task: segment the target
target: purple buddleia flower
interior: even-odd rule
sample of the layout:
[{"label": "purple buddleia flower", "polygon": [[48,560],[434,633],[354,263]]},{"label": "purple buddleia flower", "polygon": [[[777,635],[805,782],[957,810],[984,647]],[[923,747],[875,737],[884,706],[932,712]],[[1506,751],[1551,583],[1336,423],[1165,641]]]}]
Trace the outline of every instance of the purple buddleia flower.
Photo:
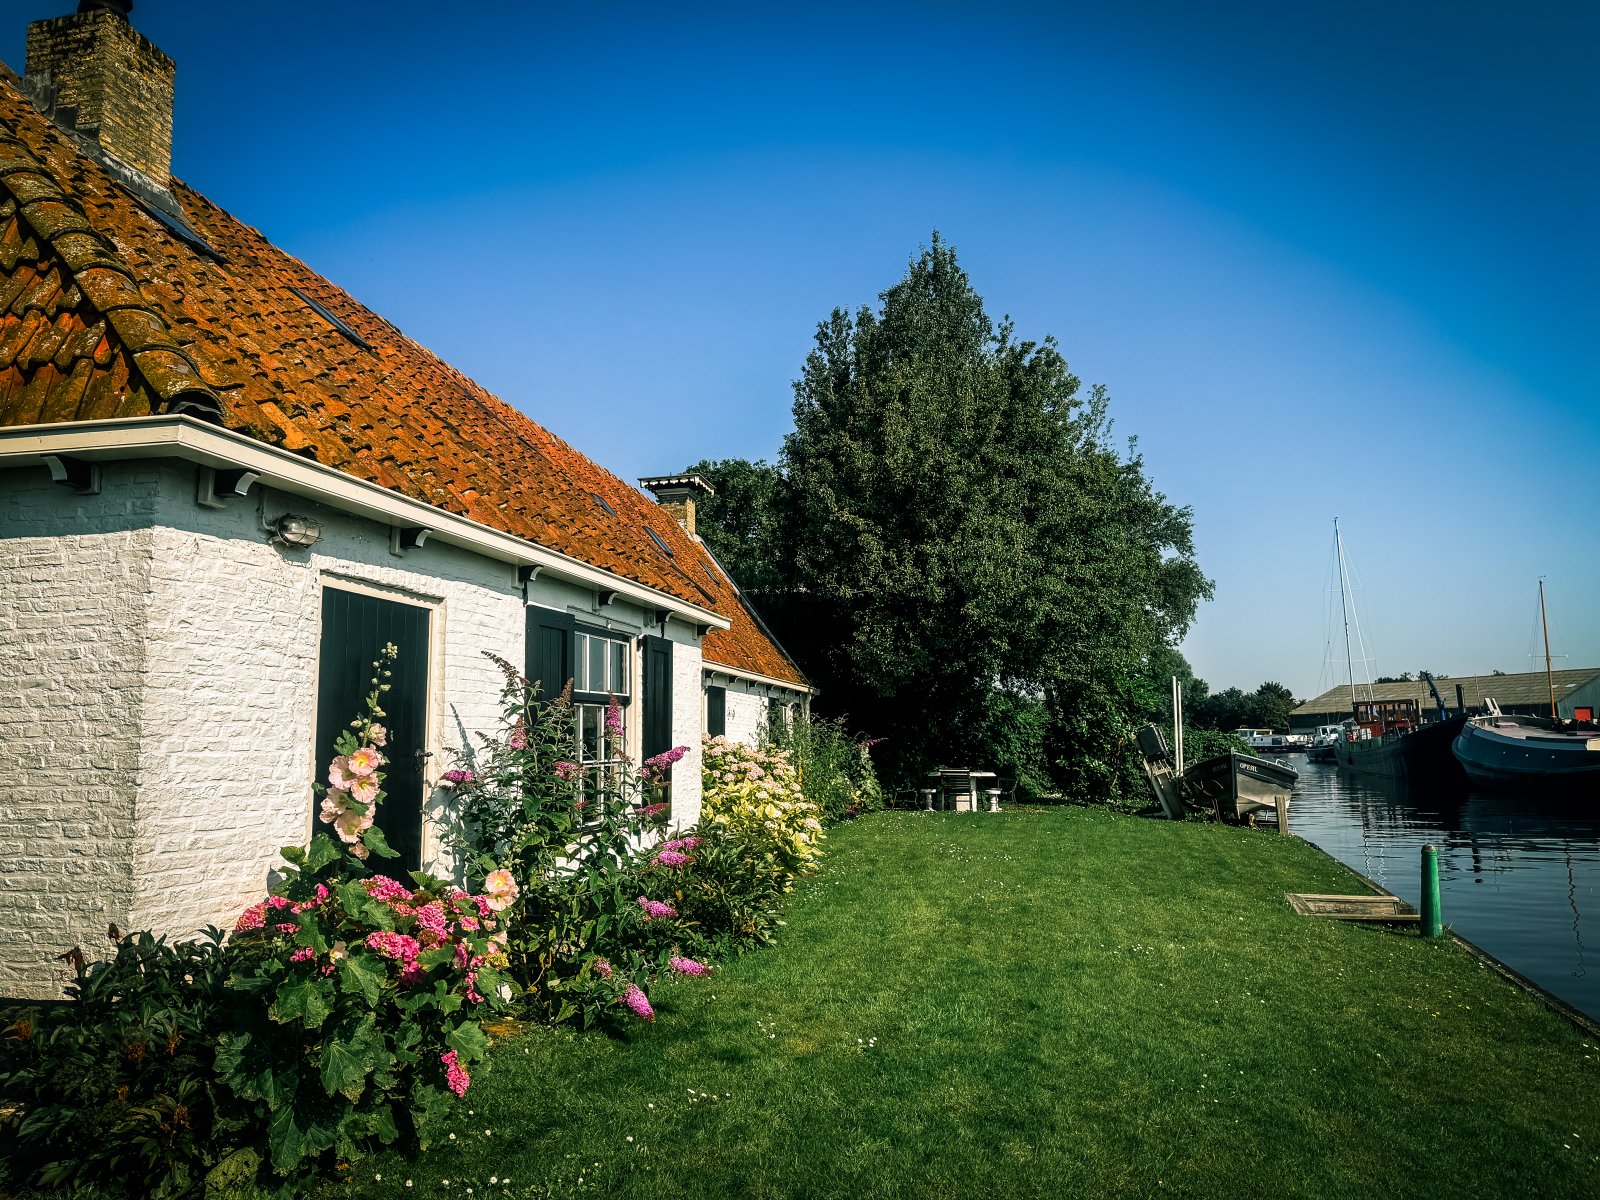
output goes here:
[{"label": "purple buddleia flower", "polygon": [[635,984],[630,983],[620,999],[639,1019],[654,1021],[654,1011],[645,993]]}]

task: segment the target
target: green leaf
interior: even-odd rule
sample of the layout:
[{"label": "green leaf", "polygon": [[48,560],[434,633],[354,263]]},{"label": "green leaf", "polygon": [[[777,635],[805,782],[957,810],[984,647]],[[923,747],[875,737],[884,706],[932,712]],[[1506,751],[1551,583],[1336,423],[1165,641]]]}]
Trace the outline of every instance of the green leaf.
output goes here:
[{"label": "green leaf", "polygon": [[365,1087],[366,1076],[374,1070],[387,1064],[388,1056],[382,1035],[376,1030],[375,1015],[368,1013],[347,1039],[330,1038],[324,1046],[321,1058],[321,1081],[328,1094],[341,1094],[353,1103],[359,1099]]},{"label": "green leaf", "polygon": [[302,1159],[333,1147],[338,1126],[326,1118],[320,1120],[303,1105],[285,1104],[272,1109],[268,1133],[273,1167],[281,1173],[288,1173]]},{"label": "green leaf", "polygon": [[303,866],[307,860],[307,855],[305,849],[297,845],[281,847],[280,852],[283,859],[296,866]]},{"label": "green leaf", "polygon": [[483,1056],[487,1049],[487,1039],[477,1022],[468,1020],[446,1031],[445,1039],[446,1044],[457,1052],[461,1059],[468,1061],[475,1061]]},{"label": "green leaf", "polygon": [[453,962],[456,953],[450,946],[440,946],[420,952],[417,958],[418,962],[426,971]]},{"label": "green leaf", "polygon": [[356,921],[373,926],[380,930],[391,931],[395,928],[396,914],[385,904],[371,897],[359,881],[351,881],[337,885],[334,889],[347,916]]},{"label": "green leaf", "polygon": [[343,958],[338,964],[337,977],[341,990],[348,994],[360,994],[368,1005],[375,1006],[379,1003],[382,988],[387,979],[387,972],[383,966],[366,954],[356,953]]},{"label": "green leaf", "polygon": [[280,988],[269,1014],[276,1021],[286,1024],[299,1021],[308,1029],[319,1029],[331,1011],[326,985],[322,980],[302,979],[293,981]]},{"label": "green leaf", "polygon": [[319,871],[342,856],[340,849],[326,834],[319,833],[312,840],[309,854],[304,858],[306,869],[313,871]]},{"label": "green leaf", "polygon": [[390,848],[379,826],[373,825],[363,833],[362,841],[368,850],[382,858],[388,859],[399,858],[399,853]]}]

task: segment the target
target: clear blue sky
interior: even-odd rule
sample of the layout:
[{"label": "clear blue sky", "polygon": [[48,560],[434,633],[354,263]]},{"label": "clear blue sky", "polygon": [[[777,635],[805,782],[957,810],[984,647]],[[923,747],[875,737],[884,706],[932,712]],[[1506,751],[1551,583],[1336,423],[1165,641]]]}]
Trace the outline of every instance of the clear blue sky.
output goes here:
[{"label": "clear blue sky", "polygon": [[[1218,587],[1183,648],[1214,689],[1278,678],[1304,697],[1339,679],[1324,673],[1330,523],[1338,515],[1364,586],[1357,599],[1381,672],[1528,670],[1537,577],[1547,576],[1561,665],[1600,667],[1600,174],[1593,137],[1600,126],[1600,5],[1486,0],[1064,4],[595,4],[137,0],[133,22],[178,62],[175,172],[623,478],[675,470],[700,457],[774,457],[790,422],[791,391],[816,325],[834,307],[874,302],[936,228],[953,243],[994,317],[1011,313],[1024,337],[1054,334],[1080,377],[1109,386],[1119,433],[1136,435],[1155,484],[1194,511],[1200,560]],[[73,0],[2,0],[0,56],[20,69],[25,21],[70,11]]]}]

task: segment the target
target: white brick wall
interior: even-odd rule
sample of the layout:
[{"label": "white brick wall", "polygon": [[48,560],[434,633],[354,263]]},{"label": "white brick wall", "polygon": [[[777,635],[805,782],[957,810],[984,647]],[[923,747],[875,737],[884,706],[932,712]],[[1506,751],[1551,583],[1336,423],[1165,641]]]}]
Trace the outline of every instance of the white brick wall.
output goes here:
[{"label": "white brick wall", "polygon": [[687,746],[688,753],[673,766],[671,797],[672,804],[671,823],[674,829],[686,829],[699,821],[701,809],[702,760],[701,741],[704,723],[702,683],[703,661],[698,641],[691,633],[686,640],[675,640],[681,634],[669,624],[675,635],[673,650],[672,729],[673,746]]},{"label": "white brick wall", "polygon": [[765,723],[768,703],[766,697],[748,690],[751,686],[740,681],[735,680],[726,683],[726,737],[730,740],[756,746]]},{"label": "white brick wall", "polygon": [[140,697],[147,667],[143,602],[153,553],[149,520],[159,494],[160,478],[153,470],[108,466],[104,472],[110,495],[85,497],[53,483],[44,467],[0,473],[0,812],[0,995],[58,995],[72,971],[56,957],[76,944],[95,957],[105,954],[107,924],[130,925],[135,798],[140,782]]},{"label": "white brick wall", "polygon": [[[311,780],[326,766],[311,763],[322,589],[330,581],[354,582],[435,609],[430,732],[435,777],[461,735],[495,726],[501,677],[482,649],[521,662],[524,609],[513,567],[446,546],[428,545],[401,558],[390,554],[387,529],[267,490],[213,511],[194,504],[194,467],[107,465],[101,496],[83,497],[52,483],[43,468],[0,476],[0,705],[0,787],[8,799],[0,829],[10,848],[0,870],[0,995],[55,996],[70,974],[53,957],[75,943],[103,955],[106,923],[187,938],[209,923],[228,928],[239,911],[262,896],[283,844],[304,844],[313,823]],[[291,509],[324,522],[323,539],[310,551],[281,550],[266,543],[259,521]],[[424,865],[441,866],[436,827],[425,833]]]}]

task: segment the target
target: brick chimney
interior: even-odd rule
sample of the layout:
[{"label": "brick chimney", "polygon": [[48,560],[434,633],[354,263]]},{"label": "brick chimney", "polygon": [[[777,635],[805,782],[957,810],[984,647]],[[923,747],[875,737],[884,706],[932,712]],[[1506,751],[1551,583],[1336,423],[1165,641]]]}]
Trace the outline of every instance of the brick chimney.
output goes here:
[{"label": "brick chimney", "polygon": [[75,14],[33,22],[27,28],[26,75],[35,95],[50,94],[46,107],[54,121],[146,178],[162,192],[169,190],[175,69],[173,61],[129,25],[132,0],[80,0]]},{"label": "brick chimney", "polygon": [[653,493],[660,505],[673,515],[690,535],[695,535],[695,496],[699,494],[709,496],[716,494],[713,487],[697,475],[677,475],[638,479],[640,485]]}]

